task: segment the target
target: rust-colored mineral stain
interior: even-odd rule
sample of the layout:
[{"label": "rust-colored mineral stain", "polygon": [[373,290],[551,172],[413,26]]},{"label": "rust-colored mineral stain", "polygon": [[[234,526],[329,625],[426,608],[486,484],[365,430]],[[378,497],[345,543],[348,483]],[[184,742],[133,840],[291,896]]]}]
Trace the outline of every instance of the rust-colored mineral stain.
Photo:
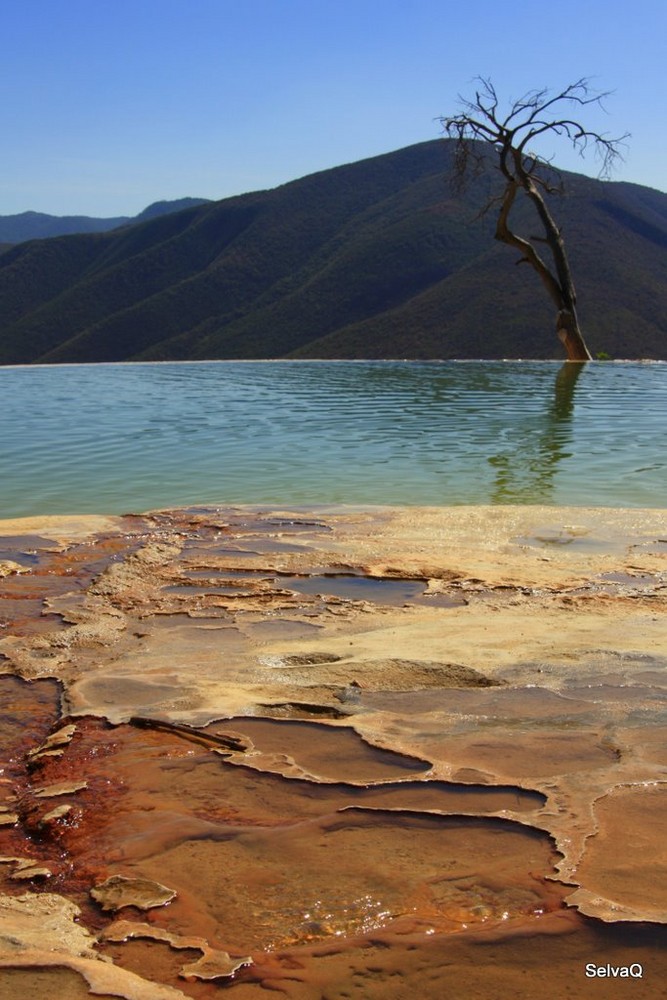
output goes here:
[{"label": "rust-colored mineral stain", "polygon": [[[6,634],[21,636],[35,635],[47,631],[60,631],[65,627],[58,615],[43,616],[47,601],[71,591],[81,591],[114,559],[127,554],[137,547],[138,541],[131,537],[115,534],[96,538],[64,547],[36,548],[29,562],[25,564],[25,572],[13,573],[0,579],[0,621]],[[20,558],[24,545],[21,539],[21,544],[11,558]]]},{"label": "rust-colored mineral stain", "polygon": [[[26,681],[11,675],[0,676],[0,703],[2,707],[0,714],[0,808],[7,811],[0,814],[9,820],[24,814],[31,783],[29,767],[29,752],[40,745],[48,735],[58,717],[61,688],[59,683],[53,680]],[[56,871],[62,868],[61,859],[56,855],[54,866],[50,864],[52,852],[40,841],[27,836],[21,822],[0,823],[0,856],[4,858],[16,858],[34,862],[34,868],[27,863],[22,874],[30,876],[29,870]],[[0,865],[0,885],[7,894],[17,894],[24,890],[25,884],[11,877],[17,873],[20,863],[5,862]]]},{"label": "rust-colored mineral stain", "polygon": [[[75,736],[61,758],[46,758],[34,774],[40,788],[77,776],[88,784],[73,794],[74,816],[51,824],[41,834],[57,854],[63,851],[73,866],[57,874],[52,887],[75,897],[89,917],[83,892],[109,875],[159,880],[179,894],[154,920],[173,931],[199,934],[223,948],[260,950],[368,934],[396,924],[405,932],[462,930],[464,926],[538,915],[559,906],[562,893],[544,880],[553,870],[554,850],[549,838],[509,823],[420,815],[409,810],[420,804],[418,783],[388,788],[368,789],[294,781],[234,767],[175,732],[123,726],[112,728],[98,720],[80,719]],[[445,788],[425,788],[423,806],[448,807]],[[39,830],[48,804],[39,798],[29,817],[31,830]],[[364,745],[357,740],[362,771]],[[479,789],[480,798],[492,790]]]},{"label": "rust-colored mineral stain", "polygon": [[27,682],[13,675],[0,676],[0,758],[5,787],[10,780],[18,780],[25,775],[27,754],[30,749],[39,745],[48,734],[58,716],[60,704],[61,686],[57,681],[49,679]]}]

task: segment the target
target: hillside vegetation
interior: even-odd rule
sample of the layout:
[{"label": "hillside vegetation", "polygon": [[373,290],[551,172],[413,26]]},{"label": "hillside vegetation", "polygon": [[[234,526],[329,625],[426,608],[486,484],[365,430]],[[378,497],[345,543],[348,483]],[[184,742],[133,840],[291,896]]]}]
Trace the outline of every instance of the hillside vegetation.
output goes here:
[{"label": "hillside vegetation", "polygon": [[[0,363],[28,363],[231,358],[560,358],[551,305],[532,270],[514,266],[515,254],[492,240],[493,218],[476,216],[496,183],[493,170],[482,176],[465,194],[454,195],[447,184],[452,146],[444,138],[316,174],[276,188],[185,209],[111,232],[34,241],[11,248],[0,256]],[[667,358],[667,195],[632,184],[601,182],[568,173],[565,194],[552,208],[562,225],[577,285],[582,326],[591,350],[625,358]]]}]

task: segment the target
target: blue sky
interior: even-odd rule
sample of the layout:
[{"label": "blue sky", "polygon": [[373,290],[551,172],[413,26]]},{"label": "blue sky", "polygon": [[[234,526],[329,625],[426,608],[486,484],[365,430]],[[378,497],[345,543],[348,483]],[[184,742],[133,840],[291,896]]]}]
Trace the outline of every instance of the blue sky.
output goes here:
[{"label": "blue sky", "polygon": [[[612,135],[632,132],[626,159],[615,177],[665,190],[667,154],[665,130],[667,7],[665,0],[560,0],[559,4],[446,0],[52,0],[22,0],[3,10],[0,193],[0,216],[33,209],[54,214],[133,215],[154,200],[191,196],[217,198],[276,185],[315,171],[439,137],[438,115],[455,111],[457,94],[470,92],[474,76],[490,76],[501,94],[514,98],[535,87],[561,88],[585,75],[598,89],[615,91],[606,103],[607,113],[592,113],[586,121]],[[596,174],[595,160],[582,161],[560,146],[553,149],[561,167]]]}]

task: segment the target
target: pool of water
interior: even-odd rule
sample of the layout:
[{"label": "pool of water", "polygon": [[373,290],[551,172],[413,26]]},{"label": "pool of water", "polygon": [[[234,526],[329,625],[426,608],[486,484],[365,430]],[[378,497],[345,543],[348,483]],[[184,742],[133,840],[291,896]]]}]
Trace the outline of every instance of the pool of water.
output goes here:
[{"label": "pool of water", "polygon": [[646,507],[664,507],[667,490],[667,363],[595,362],[584,365],[536,362],[282,362],[224,362],[18,367],[0,368],[3,431],[0,437],[0,517],[77,512],[116,513],[198,503],[308,505],[339,503],[433,505],[498,503]]}]

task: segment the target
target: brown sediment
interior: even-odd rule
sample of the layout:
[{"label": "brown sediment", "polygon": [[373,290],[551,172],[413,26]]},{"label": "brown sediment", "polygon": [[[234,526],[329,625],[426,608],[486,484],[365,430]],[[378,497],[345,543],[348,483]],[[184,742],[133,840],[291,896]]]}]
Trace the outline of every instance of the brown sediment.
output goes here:
[{"label": "brown sediment", "polygon": [[65,968],[42,969],[38,968],[0,968],[0,984],[3,1000],[26,1000],[27,997],[42,998],[52,997],[58,1000],[89,1000],[90,991],[85,979],[73,970]]},{"label": "brown sediment", "polygon": [[596,831],[588,840],[576,875],[583,887],[568,900],[583,912],[607,921],[635,919],[638,912],[645,919],[664,921],[667,908],[667,881],[655,876],[667,869],[667,841],[664,835],[667,830],[667,783],[647,782],[643,784],[614,787],[594,803]]},{"label": "brown sediment", "polygon": [[[212,996],[220,973],[239,999],[274,987],[295,998],[442,996],[464,975],[466,995],[535,995],[543,991],[543,973],[520,942],[535,934],[555,970],[549,996],[586,996],[586,962],[625,964],[636,956],[647,963],[646,978],[633,980],[633,997],[650,996],[667,916],[664,894],[664,723],[667,578],[661,512],[503,508],[295,512],[203,508],[92,522],[11,525],[0,533],[6,574],[0,578],[0,609],[6,608],[0,642],[3,764],[0,806],[0,897],[29,912],[33,901],[53,896],[62,934],[74,918],[65,903],[75,903],[91,936],[94,958],[63,947],[62,969],[39,972],[76,996],[82,980],[102,986],[100,953],[127,971],[120,996],[139,996],[143,987],[196,997]],[[122,941],[103,934],[112,919],[90,892],[103,885],[146,885],[161,905],[144,913],[121,895],[118,918],[134,925]],[[0,982],[29,984],[24,964],[50,965],[27,941],[18,950],[0,935]]]}]

